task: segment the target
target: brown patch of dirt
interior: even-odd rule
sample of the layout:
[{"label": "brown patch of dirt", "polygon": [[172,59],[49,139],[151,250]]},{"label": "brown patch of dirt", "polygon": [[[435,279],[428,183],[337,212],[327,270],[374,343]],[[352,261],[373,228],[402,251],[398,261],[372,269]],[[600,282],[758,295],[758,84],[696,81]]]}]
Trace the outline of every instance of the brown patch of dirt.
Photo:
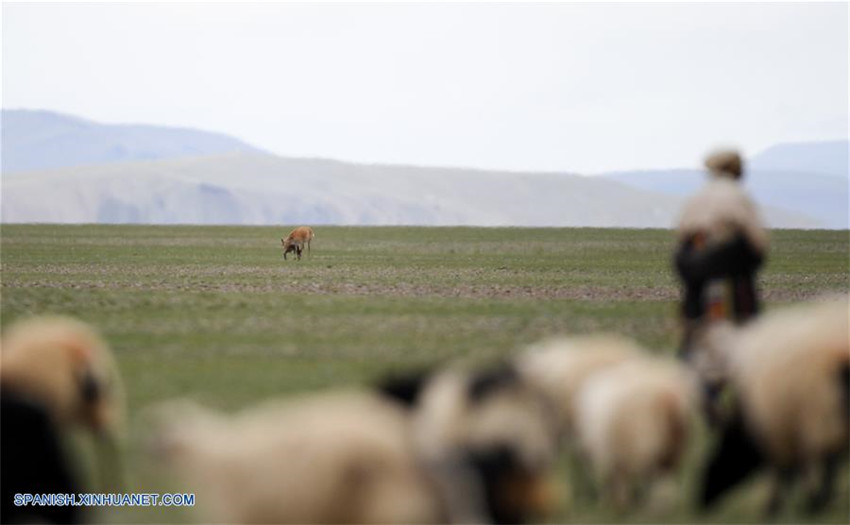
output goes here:
[{"label": "brown patch of dirt", "polygon": [[[4,289],[26,287],[68,289],[124,289],[162,291],[240,293],[270,293],[357,296],[460,298],[467,299],[559,299],[593,301],[675,301],[679,299],[679,290],[673,287],[642,287],[618,288],[598,286],[545,287],[482,284],[464,284],[453,286],[421,285],[404,283],[380,284],[293,282],[269,281],[261,284],[206,281],[195,283],[175,282],[171,280],[151,281],[140,283],[112,282],[97,280],[81,280],[71,283],[56,283],[48,281],[33,281],[25,283],[7,280],[3,284]],[[764,301],[781,302],[806,300],[820,296],[824,292],[817,290],[768,290],[762,296]]]}]

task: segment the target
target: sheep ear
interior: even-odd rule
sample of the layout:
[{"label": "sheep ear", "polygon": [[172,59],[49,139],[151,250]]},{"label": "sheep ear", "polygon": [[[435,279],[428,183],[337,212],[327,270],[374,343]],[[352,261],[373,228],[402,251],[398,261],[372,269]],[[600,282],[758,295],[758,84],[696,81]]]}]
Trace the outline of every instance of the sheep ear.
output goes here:
[{"label": "sheep ear", "polygon": [[412,408],[416,403],[419,398],[432,374],[431,370],[421,370],[398,375],[391,375],[379,380],[376,386],[376,390],[383,396],[399,403],[408,408]]},{"label": "sheep ear", "polygon": [[94,376],[91,371],[87,371],[82,377],[80,387],[81,395],[84,401],[88,404],[92,404],[98,401],[102,396],[102,387]]},{"label": "sheep ear", "polygon": [[520,377],[516,369],[508,363],[504,363],[479,372],[472,377],[468,385],[467,397],[474,402],[482,400],[487,397],[490,393],[515,385],[520,381]]}]

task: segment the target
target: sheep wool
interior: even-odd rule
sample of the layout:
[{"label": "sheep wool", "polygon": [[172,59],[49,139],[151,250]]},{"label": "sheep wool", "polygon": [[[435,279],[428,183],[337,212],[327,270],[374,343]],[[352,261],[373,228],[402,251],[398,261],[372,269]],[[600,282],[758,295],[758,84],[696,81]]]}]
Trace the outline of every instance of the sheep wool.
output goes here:
[{"label": "sheep wool", "polygon": [[123,430],[125,413],[123,388],[115,361],[106,343],[92,327],[82,322],[68,317],[44,316],[15,322],[0,340],[0,381],[3,387],[41,403],[59,426],[74,424],[86,426],[96,431],[120,434]]},{"label": "sheep wool", "polygon": [[518,368],[531,384],[535,385],[550,401],[557,411],[561,434],[568,435],[574,426],[574,399],[586,380],[603,369],[643,355],[646,351],[634,342],[617,336],[607,335],[554,338],[530,346],[518,359]]},{"label": "sheep wool", "polygon": [[741,330],[734,347],[729,352],[731,380],[737,394],[737,405],[732,417],[723,428],[717,444],[706,464],[700,498],[702,508],[712,507],[721,496],[762,467],[770,467],[776,475],[773,491],[767,505],[767,512],[774,515],[784,503],[784,493],[802,474],[808,482],[807,511],[814,512],[826,506],[832,498],[834,479],[842,456],[847,453],[850,434],[850,312],[846,297],[835,301],[824,301],[772,312]]},{"label": "sheep wool", "polygon": [[459,523],[520,523],[529,519],[546,517],[557,502],[556,489],[550,476],[557,452],[556,434],[548,404],[542,396],[525,382],[513,366],[504,366],[476,372],[449,368],[434,375],[425,387],[413,416],[417,448],[423,461],[445,502],[449,521]]},{"label": "sheep wool", "polygon": [[842,414],[843,394],[837,376],[841,367],[847,367],[850,360],[850,343],[848,306],[845,300],[792,308],[771,314],[743,331],[733,352],[733,378],[748,422],[772,460],[779,465],[789,465],[803,458],[819,457],[846,446],[848,439],[847,414]]},{"label": "sheep wool", "polygon": [[[56,493],[81,492],[92,489],[113,492],[122,490],[123,474],[120,447],[124,434],[124,394],[118,370],[108,346],[91,326],[69,317],[45,316],[14,322],[0,339],[0,381],[4,407],[2,433],[4,514],[25,521],[41,521],[53,513],[34,508],[15,507],[10,513],[6,507],[13,493]],[[78,460],[81,449],[66,439],[77,428],[88,431],[96,461],[92,463]],[[61,521],[73,522],[82,519],[82,509],[67,510]],[[87,477],[94,487],[79,483]]]},{"label": "sheep wool", "polygon": [[198,503],[206,513],[205,520],[229,523],[431,523],[442,520],[441,504],[416,461],[407,414],[401,407],[372,394],[351,392],[319,395],[288,401],[271,401],[233,416],[225,416],[186,402],[170,402],[153,410],[152,451],[197,493]]},{"label": "sheep wool", "polygon": [[688,441],[689,426],[696,409],[699,395],[694,378],[681,364],[666,359],[646,357],[632,360],[606,369],[588,379],[576,399],[576,418],[579,443],[583,455],[606,492],[618,506],[623,506],[632,500],[639,486],[649,484],[656,475],[675,471]]}]

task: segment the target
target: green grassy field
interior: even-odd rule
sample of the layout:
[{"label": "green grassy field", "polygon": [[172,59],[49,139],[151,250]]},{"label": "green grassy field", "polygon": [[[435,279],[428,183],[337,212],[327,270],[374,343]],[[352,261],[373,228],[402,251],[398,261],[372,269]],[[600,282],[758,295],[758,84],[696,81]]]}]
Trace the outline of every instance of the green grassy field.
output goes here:
[{"label": "green grassy field", "polygon": [[[672,232],[657,230],[365,227],[317,227],[312,255],[300,261],[282,259],[279,239],[288,229],[267,227],[109,226],[2,225],[2,327],[24,315],[50,312],[74,315],[99,327],[114,349],[125,381],[131,418],[150,403],[186,395],[213,406],[232,410],[270,396],[367,383],[389,371],[455,358],[478,361],[500,357],[545,336],[605,331],[625,334],[659,352],[672,352],[677,342],[676,302],[679,291],[670,267]],[[774,231],[770,258],[759,282],[768,308],[850,289],[848,231]],[[665,520],[757,522],[763,483],[758,482],[715,514],[698,518],[685,507]],[[637,521],[641,516],[616,516],[578,500],[559,517],[559,521]],[[842,498],[821,521],[847,522],[848,473],[842,472]],[[150,516],[129,511],[108,517],[122,521],[147,520]],[[690,487],[696,462],[690,461],[684,483]],[[782,519],[800,521],[790,514]]]}]

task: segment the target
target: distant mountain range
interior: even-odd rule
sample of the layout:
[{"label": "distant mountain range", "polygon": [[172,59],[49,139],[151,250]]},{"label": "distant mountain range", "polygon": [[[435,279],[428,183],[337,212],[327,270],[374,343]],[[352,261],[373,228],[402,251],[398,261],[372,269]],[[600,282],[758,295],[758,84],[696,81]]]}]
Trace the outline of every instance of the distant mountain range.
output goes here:
[{"label": "distant mountain range", "polygon": [[[189,129],[107,125],[43,111],[3,111],[3,141],[2,222],[202,224],[371,224],[653,227],[672,227],[683,199],[701,185],[705,175],[698,171],[632,172],[590,177],[560,173],[528,173],[386,165],[364,165],[317,159],[295,159],[272,156],[228,136]],[[754,171],[748,183],[762,206],[769,226],[847,228],[847,177],[775,171]],[[782,158],[782,147],[764,157]],[[824,174],[841,171],[828,162]]]},{"label": "distant mountain range", "polygon": [[[766,170],[755,168],[747,171],[745,175],[744,184],[756,201],[762,206],[766,205],[795,212],[813,218],[822,228],[839,229],[848,229],[848,178],[805,171],[792,171]],[[697,170],[668,170],[664,171],[639,171],[614,173],[603,175],[606,179],[618,181],[638,189],[657,192],[673,196],[685,196],[694,193],[705,181],[707,173]]]},{"label": "distant mountain range", "polygon": [[[850,141],[832,141],[815,143],[793,143],[776,145],[753,157],[746,162],[745,186],[760,204],[774,206],[806,215],[818,221],[822,227],[842,229],[848,228],[848,182],[850,175],[848,168],[848,155],[850,151]],[[672,195],[684,196],[694,193],[705,181],[705,172],[697,170],[654,170],[650,171],[634,171],[605,174],[606,178],[624,183],[636,188]]]},{"label": "distant mountain range", "polygon": [[793,143],[779,144],[771,147],[749,160],[749,168],[758,171],[779,171],[801,173],[814,173],[841,177],[846,179],[850,173],[848,166],[850,155],[850,141],[829,141],[825,142]]},{"label": "distant mountain range", "polygon": [[2,110],[2,172],[6,174],[16,172],[144,160],[156,160],[181,157],[243,152],[259,152],[260,150],[226,135],[191,129],[142,125],[111,125],[98,123],[77,117],[47,111],[33,110]]},{"label": "distant mountain range", "polygon": [[[669,227],[673,223],[682,198],[646,192],[609,180],[576,175],[480,171],[457,169],[351,164],[326,160],[289,159],[260,154],[233,154],[218,156],[116,164],[35,172],[3,180],[2,222],[255,224],[466,225],[644,227]],[[772,225],[784,227],[811,227],[816,224],[805,217],[771,208],[766,215]]]}]

